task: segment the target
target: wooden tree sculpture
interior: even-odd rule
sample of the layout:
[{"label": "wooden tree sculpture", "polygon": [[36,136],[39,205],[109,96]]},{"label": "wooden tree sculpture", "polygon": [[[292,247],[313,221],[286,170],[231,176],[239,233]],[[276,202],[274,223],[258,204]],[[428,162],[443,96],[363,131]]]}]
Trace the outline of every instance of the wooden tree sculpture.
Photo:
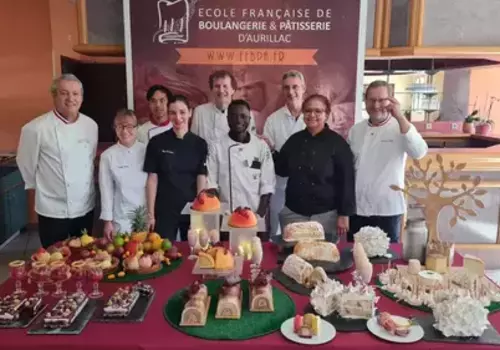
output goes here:
[{"label": "wooden tree sculpture", "polygon": [[[430,169],[433,159],[428,159],[424,166],[417,160],[413,160],[413,166],[410,166],[405,178],[405,189],[395,185],[389,186],[393,190],[402,192],[407,196],[423,206],[423,210],[426,220],[429,234],[427,240],[439,240],[438,225],[438,215],[444,207],[452,206],[454,213],[449,223],[452,228],[457,224],[458,220],[467,221],[466,216],[477,216],[477,212],[474,209],[466,207],[466,199],[470,198],[477,208],[485,208],[484,203],[478,197],[487,194],[486,190],[478,188],[481,181],[479,176],[474,177],[467,175],[457,175],[466,167],[466,163],[461,163],[455,164],[454,160],[449,163],[449,169],[446,171],[442,156],[437,154],[435,158],[439,167],[439,171],[434,171],[429,175]],[[463,182],[459,188],[451,188],[446,186],[450,180],[455,180],[472,182],[471,186]],[[426,191],[424,196],[420,197],[414,193],[420,190]],[[441,173],[440,178],[437,173]]]}]

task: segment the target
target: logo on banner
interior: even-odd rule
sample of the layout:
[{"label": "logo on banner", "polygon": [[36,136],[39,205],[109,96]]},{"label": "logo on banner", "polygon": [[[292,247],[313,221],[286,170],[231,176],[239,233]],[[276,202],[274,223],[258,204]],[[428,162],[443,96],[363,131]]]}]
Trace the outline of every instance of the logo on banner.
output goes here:
[{"label": "logo on banner", "polygon": [[190,5],[194,12],[194,6],[197,0],[191,1],[191,6],[189,0],[158,0],[157,4],[158,22],[158,28],[153,37],[153,42],[157,42],[161,44],[176,43],[187,43],[189,40],[189,21],[191,16]]}]

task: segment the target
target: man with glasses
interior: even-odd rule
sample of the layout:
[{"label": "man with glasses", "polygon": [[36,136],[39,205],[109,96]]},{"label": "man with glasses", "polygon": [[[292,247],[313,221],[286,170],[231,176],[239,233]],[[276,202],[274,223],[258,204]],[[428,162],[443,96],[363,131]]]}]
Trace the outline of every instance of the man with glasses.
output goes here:
[{"label": "man with glasses", "polygon": [[118,142],[103,152],[100,158],[99,173],[99,184],[101,200],[101,214],[100,219],[104,221],[104,236],[110,240],[116,232],[131,232],[131,226],[130,213],[137,208],[146,204],[146,186],[147,174],[142,170],[146,151],[146,146],[142,143],[137,141],[137,119],[134,111],[125,109],[118,111],[114,119],[114,127]]},{"label": "man with glasses", "polygon": [[81,81],[73,74],[65,74],[53,80],[51,90],[54,106],[53,110],[38,117],[22,127],[16,160],[25,183],[25,188],[35,190],[35,210],[38,215],[38,228],[42,246],[46,248],[57,242],[72,236],[80,236],[84,229],[91,234],[93,223],[93,210],[95,205],[94,164],[98,139],[98,127],[94,120],[79,112],[83,99],[83,87]]},{"label": "man with glasses", "polygon": [[389,189],[391,185],[404,186],[404,175],[407,155],[414,159],[421,159],[427,154],[428,146],[416,129],[404,116],[401,112],[399,102],[394,98],[390,96],[389,87],[387,81],[373,81],[367,88],[365,94],[366,110],[370,118],[361,122],[352,127],[349,133],[348,141],[355,157],[356,181],[356,195],[357,211],[350,221],[350,231],[348,235],[348,240],[353,242],[353,235],[365,226],[371,226],[378,227],[387,233],[392,242],[398,242],[400,232],[402,216],[406,210],[406,206],[403,193]]}]

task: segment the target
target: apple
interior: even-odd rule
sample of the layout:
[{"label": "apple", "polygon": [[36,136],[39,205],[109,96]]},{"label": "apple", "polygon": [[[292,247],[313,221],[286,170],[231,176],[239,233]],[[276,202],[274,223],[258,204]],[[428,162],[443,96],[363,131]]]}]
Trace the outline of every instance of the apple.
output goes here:
[{"label": "apple", "polygon": [[166,257],[171,260],[174,260],[179,258],[178,251],[177,247],[173,246],[166,252]]},{"label": "apple", "polygon": [[125,252],[124,248],[120,246],[121,247],[116,247],[113,252],[113,255],[117,257],[121,257],[124,253]]},{"label": "apple", "polygon": [[170,240],[168,239],[164,239],[162,245],[162,247],[161,247],[164,251],[168,251],[171,247],[172,249],[172,244]]},{"label": "apple", "polygon": [[153,264],[151,256],[147,255],[143,255],[139,260],[139,266],[142,268],[150,268],[152,265]]},{"label": "apple", "polygon": [[59,249],[59,253],[60,251],[64,257],[66,257],[70,255],[71,253],[70,249],[66,246],[64,246]]},{"label": "apple", "polygon": [[125,250],[129,252],[130,252],[131,255],[135,255],[138,252],[139,248],[139,243],[134,241],[129,241],[125,246]]},{"label": "apple", "polygon": [[121,236],[115,236],[114,241],[113,239],[113,244],[117,247],[122,247],[125,243],[124,238]]}]

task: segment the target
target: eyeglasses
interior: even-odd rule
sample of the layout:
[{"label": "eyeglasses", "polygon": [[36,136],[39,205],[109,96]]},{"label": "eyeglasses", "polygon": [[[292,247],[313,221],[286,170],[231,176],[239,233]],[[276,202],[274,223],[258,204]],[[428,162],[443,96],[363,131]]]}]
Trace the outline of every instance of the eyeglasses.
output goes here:
[{"label": "eyeglasses", "polygon": [[323,109],[305,109],[304,112],[304,114],[312,114],[319,115],[325,113],[325,110]]},{"label": "eyeglasses", "polygon": [[125,130],[130,131],[134,130],[137,126],[138,125],[116,125],[115,128],[116,130],[121,131]]}]

